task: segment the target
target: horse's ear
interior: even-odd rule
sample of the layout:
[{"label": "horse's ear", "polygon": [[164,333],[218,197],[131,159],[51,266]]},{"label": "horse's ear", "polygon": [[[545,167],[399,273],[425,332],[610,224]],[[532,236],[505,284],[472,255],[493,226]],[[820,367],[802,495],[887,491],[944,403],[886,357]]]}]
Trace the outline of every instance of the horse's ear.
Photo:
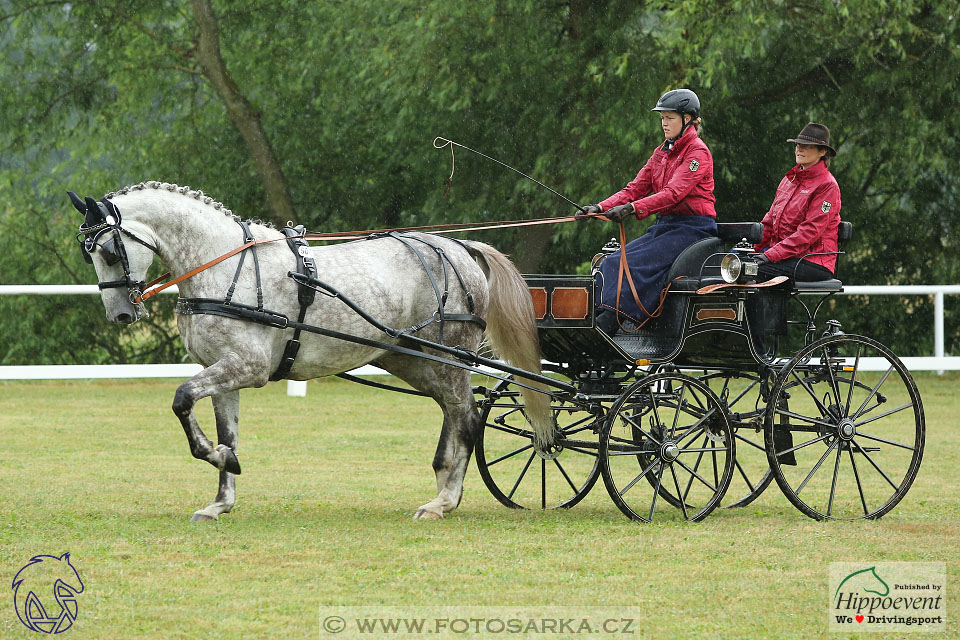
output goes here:
[{"label": "horse's ear", "polygon": [[85,215],[87,210],[86,206],[83,200],[75,193],[69,190],[67,193],[74,207],[83,215]]},{"label": "horse's ear", "polygon": [[105,206],[108,213],[114,217],[115,224],[119,224],[121,220],[120,212],[117,206],[111,201],[104,197],[100,202]]},{"label": "horse's ear", "polygon": [[103,221],[103,216],[95,200],[88,195],[85,199],[86,208],[85,215],[85,226],[90,227],[96,226]]}]

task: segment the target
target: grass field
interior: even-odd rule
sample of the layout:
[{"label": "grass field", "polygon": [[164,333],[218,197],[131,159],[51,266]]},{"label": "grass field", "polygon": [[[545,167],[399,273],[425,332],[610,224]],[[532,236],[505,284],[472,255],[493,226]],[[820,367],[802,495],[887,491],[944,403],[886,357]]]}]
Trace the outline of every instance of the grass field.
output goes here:
[{"label": "grass field", "polygon": [[[748,508],[718,510],[698,524],[669,519],[642,526],[628,521],[613,505],[601,483],[572,511],[508,511],[489,495],[472,462],[461,507],[441,522],[411,521],[415,508],[434,496],[435,483],[430,465],[439,427],[439,410],[428,400],[366,388],[333,379],[310,383],[307,398],[287,398],[283,383],[241,393],[239,500],[236,509],[216,523],[188,523],[191,514],[214,498],[216,470],[190,457],[182,431],[170,409],[177,381],[7,383],[0,385],[0,583],[7,585],[32,555],[69,552],[85,583],[76,624],[63,638],[317,638],[320,605],[416,607],[550,605],[561,615],[580,615],[592,607],[643,615],[630,638],[795,638],[840,637],[827,633],[828,573],[830,562],[944,561],[950,584],[956,584],[960,551],[960,451],[958,375],[917,375],[927,417],[927,444],[921,473],[904,501],[881,521],[815,522],[798,513],[780,494],[775,483]],[[0,598],[0,638],[36,637],[17,620],[8,585]],[[953,600],[947,600],[948,636],[960,637]],[[208,435],[215,434],[208,401],[197,411]]]}]

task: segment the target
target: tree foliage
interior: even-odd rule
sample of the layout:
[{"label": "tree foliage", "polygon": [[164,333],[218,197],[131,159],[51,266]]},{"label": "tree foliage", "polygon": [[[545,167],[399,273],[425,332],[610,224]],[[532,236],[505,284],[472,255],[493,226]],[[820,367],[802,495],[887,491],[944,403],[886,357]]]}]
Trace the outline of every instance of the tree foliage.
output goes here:
[{"label": "tree foliage", "polygon": [[[93,282],[72,243],[78,220],[62,193],[67,189],[96,195],[151,178],[202,188],[243,216],[284,223],[291,216],[316,231],[569,215],[574,208],[538,186],[482,158],[458,150],[452,185],[450,152],[430,145],[436,135],[456,140],[519,168],[582,204],[597,202],[631,180],[661,136],[650,107],[663,91],[684,85],[697,90],[704,105],[705,139],[714,155],[720,220],[759,220],[771,202],[778,179],[792,164],[792,148],[784,142],[810,120],[828,123],[840,153],[832,166],[843,193],[842,217],[855,223],[855,237],[840,265],[843,280],[855,284],[949,283],[960,277],[956,215],[960,61],[956,6],[929,1],[807,0],[796,2],[745,0],[663,2],[498,0],[494,2],[336,0],[314,3],[256,0],[84,0],[68,3],[33,0],[0,0],[0,77],[7,90],[0,94],[0,270],[3,282]],[[155,303],[154,325],[120,331],[106,326],[94,299],[1,299],[0,363],[134,360],[179,358],[168,303]],[[580,267],[613,231],[593,222],[473,235],[509,251],[526,271],[566,272]],[[927,300],[843,300],[830,309],[855,331],[874,335],[905,353],[929,352],[929,336],[914,327],[930,323]],[[948,305],[951,348],[960,348],[957,305]],[[211,42],[218,44],[223,76],[209,56]]]}]

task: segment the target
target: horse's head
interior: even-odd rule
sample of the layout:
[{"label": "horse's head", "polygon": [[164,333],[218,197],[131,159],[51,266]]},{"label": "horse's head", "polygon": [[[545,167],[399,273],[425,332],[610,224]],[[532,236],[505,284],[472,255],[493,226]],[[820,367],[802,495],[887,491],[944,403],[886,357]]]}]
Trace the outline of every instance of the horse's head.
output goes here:
[{"label": "horse's head", "polygon": [[[115,323],[127,324],[137,321],[143,314],[143,305],[138,300],[145,286],[145,276],[156,252],[154,247],[121,225],[120,210],[109,200],[103,198],[99,202],[90,197],[82,199],[73,192],[67,192],[73,205],[84,217],[77,236],[85,262],[94,265],[98,278],[98,284],[108,320]],[[134,240],[125,244],[124,239]]]}]

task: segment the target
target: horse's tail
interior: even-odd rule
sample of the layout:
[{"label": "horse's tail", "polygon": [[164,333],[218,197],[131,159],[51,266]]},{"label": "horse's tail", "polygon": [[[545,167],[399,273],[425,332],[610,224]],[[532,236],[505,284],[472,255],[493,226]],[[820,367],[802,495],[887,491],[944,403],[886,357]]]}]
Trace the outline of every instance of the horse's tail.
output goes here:
[{"label": "horse's tail", "polygon": [[[533,302],[524,279],[516,268],[506,256],[489,245],[474,241],[464,242],[471,255],[478,259],[487,276],[489,296],[486,337],[495,352],[513,366],[535,373],[541,373],[541,358]],[[520,377],[519,381],[542,392],[520,386],[526,409],[526,414],[533,427],[534,434],[540,445],[553,443],[555,424],[550,406],[549,388],[544,384]]]}]

